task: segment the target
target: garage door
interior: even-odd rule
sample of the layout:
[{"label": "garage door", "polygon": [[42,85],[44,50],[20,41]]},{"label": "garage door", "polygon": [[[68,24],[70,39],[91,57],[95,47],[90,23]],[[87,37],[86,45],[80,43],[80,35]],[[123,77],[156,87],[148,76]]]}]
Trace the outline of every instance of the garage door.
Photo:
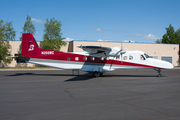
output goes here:
[{"label": "garage door", "polygon": [[172,63],[172,57],[161,57],[161,61],[162,60]]}]

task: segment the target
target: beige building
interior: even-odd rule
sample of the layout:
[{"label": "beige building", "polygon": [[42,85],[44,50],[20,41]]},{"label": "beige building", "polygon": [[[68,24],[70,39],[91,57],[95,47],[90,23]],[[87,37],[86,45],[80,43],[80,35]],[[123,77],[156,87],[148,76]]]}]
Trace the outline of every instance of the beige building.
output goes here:
[{"label": "beige building", "polygon": [[[83,45],[84,46],[91,45],[95,46],[112,47],[118,47],[121,49],[122,46],[123,48],[123,50],[128,51],[133,50],[137,50],[142,51],[156,59],[169,61],[170,62],[175,66],[178,66],[179,64],[179,54],[178,56],[179,49],[179,45],[177,44],[154,44],[136,43],[129,43],[111,42],[98,42],[80,41],[72,41],[68,43],[67,44],[67,45],[63,47],[62,47],[60,51],[67,52],[83,52],[83,50],[77,47]],[[21,41],[10,41],[10,45],[12,46],[12,50],[11,52],[13,56],[17,55]],[[10,67],[21,66],[28,66],[26,67],[36,66],[32,64],[20,63],[21,62],[14,59],[13,60],[8,66]],[[40,44],[40,42],[37,43]]]}]

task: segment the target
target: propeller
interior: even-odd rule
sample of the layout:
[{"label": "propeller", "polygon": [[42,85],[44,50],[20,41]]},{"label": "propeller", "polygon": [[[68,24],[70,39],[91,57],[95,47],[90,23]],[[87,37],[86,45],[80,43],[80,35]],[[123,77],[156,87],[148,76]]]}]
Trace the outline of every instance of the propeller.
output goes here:
[{"label": "propeller", "polygon": [[115,54],[113,60],[116,56],[117,58],[120,54],[121,56],[121,61],[122,59],[122,54],[126,53],[127,52],[123,50],[123,47],[121,42],[121,50],[118,50]]},{"label": "propeller", "polygon": [[127,52],[123,50],[123,46],[121,41],[121,51],[120,49],[121,60],[122,62],[122,54],[126,53]]}]

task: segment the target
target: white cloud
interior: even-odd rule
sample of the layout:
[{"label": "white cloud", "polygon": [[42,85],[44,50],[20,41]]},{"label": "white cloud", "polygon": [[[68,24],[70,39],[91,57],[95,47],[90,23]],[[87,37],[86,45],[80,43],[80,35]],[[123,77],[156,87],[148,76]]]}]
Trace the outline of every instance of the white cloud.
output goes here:
[{"label": "white cloud", "polygon": [[66,41],[66,42],[74,40],[74,39],[68,37],[62,40],[65,41]]},{"label": "white cloud", "polygon": [[98,28],[94,30],[98,32],[99,31],[103,31],[99,28]]},{"label": "white cloud", "polygon": [[113,40],[103,39],[99,39],[96,41],[103,42],[111,41]]},{"label": "white cloud", "polygon": [[97,32],[105,31],[104,32],[114,31],[116,30],[108,29],[104,29],[98,28],[94,30]]},{"label": "white cloud", "polygon": [[156,40],[161,38],[154,36],[156,35],[150,34],[146,35],[138,34],[133,34],[130,36],[135,37],[143,37],[145,39],[152,40]]},{"label": "white cloud", "polygon": [[37,23],[44,23],[44,21],[39,19],[31,18],[31,21],[33,21]]},{"label": "white cloud", "polygon": [[140,34],[133,34],[130,36],[135,37],[142,37],[144,35]]},{"label": "white cloud", "polygon": [[136,41],[129,40],[125,40],[122,42],[126,42],[133,43]]},{"label": "white cloud", "polygon": [[143,38],[151,40],[156,40],[161,38],[154,36],[156,35],[151,34],[147,34],[149,35],[144,35]]}]

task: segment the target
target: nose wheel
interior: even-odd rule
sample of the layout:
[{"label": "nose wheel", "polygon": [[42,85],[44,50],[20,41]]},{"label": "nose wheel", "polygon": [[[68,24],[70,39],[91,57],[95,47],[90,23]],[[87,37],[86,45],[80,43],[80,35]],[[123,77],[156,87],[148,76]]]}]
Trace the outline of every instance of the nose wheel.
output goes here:
[{"label": "nose wheel", "polygon": [[161,71],[161,69],[157,69],[157,77],[161,77],[162,76]]}]

